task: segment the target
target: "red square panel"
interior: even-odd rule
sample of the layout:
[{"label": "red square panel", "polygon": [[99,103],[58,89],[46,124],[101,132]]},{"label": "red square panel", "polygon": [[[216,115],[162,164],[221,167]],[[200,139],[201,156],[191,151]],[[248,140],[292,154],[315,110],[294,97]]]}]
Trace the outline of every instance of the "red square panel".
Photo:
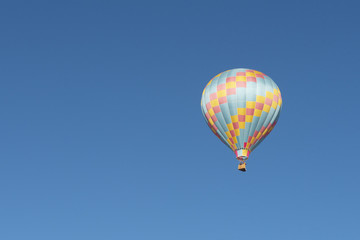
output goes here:
[{"label": "red square panel", "polygon": [[225,91],[227,91],[227,95],[235,95],[236,93],[236,88],[230,88]]},{"label": "red square panel", "polygon": [[211,117],[214,123],[217,121],[216,115],[214,115]]},{"label": "red square panel", "polygon": [[238,72],[237,71],[236,76],[246,76],[246,73],[244,72]]},{"label": "red square panel", "polygon": [[256,80],[257,82],[256,77],[253,77],[249,76],[245,78],[247,79],[246,80],[249,82],[256,82]]},{"label": "red square panel", "polygon": [[278,96],[276,95],[273,96],[273,102],[274,100],[277,104],[278,100]]},{"label": "red square panel", "polygon": [[272,100],[268,98],[265,99],[265,104],[267,105],[271,105],[272,104]]},{"label": "red square panel", "polygon": [[239,122],[245,122],[245,115],[238,115]]},{"label": "red square panel", "polygon": [[213,109],[215,113],[217,113],[221,112],[220,106],[215,106]]},{"label": "red square panel", "polygon": [[226,89],[226,85],[224,82],[223,84],[219,84],[217,87],[217,89],[218,91]]},{"label": "red square panel", "polygon": [[218,99],[217,98],[217,93],[216,92],[211,94],[210,95],[210,100]]},{"label": "red square panel", "polygon": [[254,109],[246,109],[246,115],[253,115],[254,113]]},{"label": "red square panel", "polygon": [[263,103],[256,102],[255,108],[259,110],[262,110],[264,105]]},{"label": "red square panel", "polygon": [[236,86],[239,87],[244,87],[245,89],[246,85],[246,82],[244,81],[238,81],[237,83],[236,81]]},{"label": "red square panel", "polygon": [[219,100],[219,104],[223,104],[228,102],[227,101],[226,95],[225,97],[221,97],[217,100]]},{"label": "red square panel", "polygon": [[226,79],[226,83],[231,82],[237,81],[236,80],[236,78],[234,77],[229,77]]}]

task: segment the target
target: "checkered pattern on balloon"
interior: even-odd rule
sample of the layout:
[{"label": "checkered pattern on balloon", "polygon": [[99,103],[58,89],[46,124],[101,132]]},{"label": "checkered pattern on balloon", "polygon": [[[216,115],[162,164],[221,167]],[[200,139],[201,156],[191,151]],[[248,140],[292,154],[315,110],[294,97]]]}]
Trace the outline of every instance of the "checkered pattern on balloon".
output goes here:
[{"label": "checkered pattern on balloon", "polygon": [[224,72],[217,75],[208,83],[203,92],[201,102],[202,113],[207,123],[214,134],[236,154],[236,158],[242,162],[248,159],[249,155],[265,138],[273,129],[276,124],[280,114],[282,103],[281,93],[275,82],[269,77],[261,72],[249,69],[233,69]]}]

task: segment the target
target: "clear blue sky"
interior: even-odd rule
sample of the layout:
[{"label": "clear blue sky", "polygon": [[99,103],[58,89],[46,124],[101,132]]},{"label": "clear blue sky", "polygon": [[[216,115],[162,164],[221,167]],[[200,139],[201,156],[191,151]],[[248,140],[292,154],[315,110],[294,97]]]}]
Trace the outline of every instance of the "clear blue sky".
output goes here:
[{"label": "clear blue sky", "polygon": [[[198,240],[331,239],[358,239],[360,218],[359,129],[356,122],[359,118],[359,68],[360,62],[359,3],[353,1],[128,1],[3,1],[0,5],[0,110],[0,239],[9,240],[120,240],[176,240],[191,239]],[[284,103],[281,117],[274,131],[251,155],[246,175],[237,170],[238,160],[209,130],[201,114],[200,101],[203,88],[214,75],[227,69],[243,67],[259,70],[269,75],[281,89]]]}]

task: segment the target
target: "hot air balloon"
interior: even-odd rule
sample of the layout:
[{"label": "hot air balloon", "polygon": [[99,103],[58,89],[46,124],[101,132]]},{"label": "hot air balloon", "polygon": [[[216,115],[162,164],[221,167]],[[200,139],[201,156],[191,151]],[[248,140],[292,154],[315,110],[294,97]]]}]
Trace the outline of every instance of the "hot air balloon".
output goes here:
[{"label": "hot air balloon", "polygon": [[248,160],[250,154],[266,137],[274,128],[278,120],[282,106],[282,100],[280,90],[274,81],[264,73],[254,70],[242,68],[228,70],[217,75],[209,81],[202,94],[201,105],[202,113],[209,127],[216,136],[235,153],[236,157],[240,162],[238,169],[242,171],[246,171],[246,160]]}]

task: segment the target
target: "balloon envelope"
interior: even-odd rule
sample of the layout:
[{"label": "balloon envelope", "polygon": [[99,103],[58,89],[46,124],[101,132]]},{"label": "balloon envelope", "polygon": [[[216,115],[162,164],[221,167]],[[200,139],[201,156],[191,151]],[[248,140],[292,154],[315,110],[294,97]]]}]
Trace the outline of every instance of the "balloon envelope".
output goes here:
[{"label": "balloon envelope", "polygon": [[201,102],[201,107],[203,115],[207,123],[214,134],[236,154],[237,159],[242,160],[247,160],[250,154],[264,139],[273,129],[276,124],[280,114],[282,103],[281,93],[275,82],[269,77],[261,72],[249,69],[240,68],[226,71],[217,75],[208,83],[203,92]]}]

